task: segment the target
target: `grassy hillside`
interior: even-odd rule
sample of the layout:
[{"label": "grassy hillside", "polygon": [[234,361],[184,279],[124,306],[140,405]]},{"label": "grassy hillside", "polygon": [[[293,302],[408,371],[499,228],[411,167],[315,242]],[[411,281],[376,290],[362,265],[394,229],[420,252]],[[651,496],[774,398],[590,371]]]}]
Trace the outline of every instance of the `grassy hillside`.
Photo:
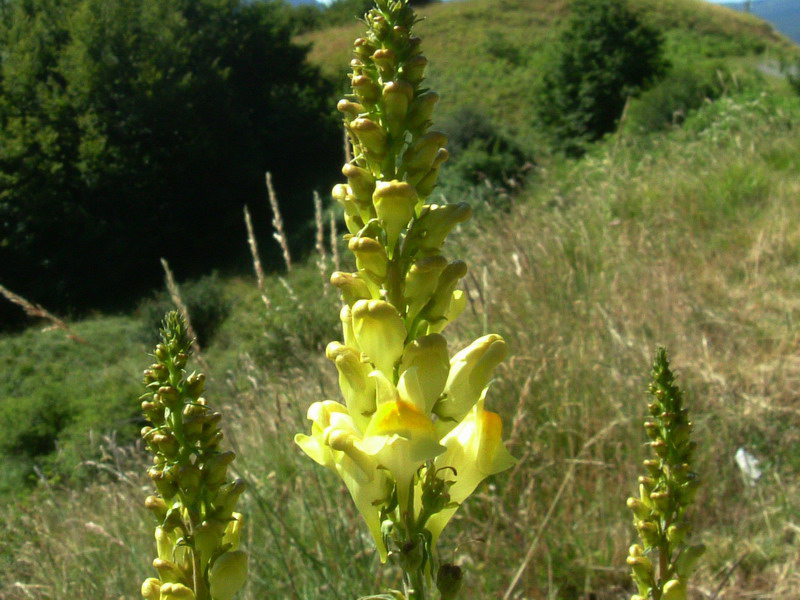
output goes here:
[{"label": "grassy hillside", "polygon": [[[559,21],[566,13],[568,3],[564,0],[472,0],[428,6],[418,11],[425,20],[414,29],[424,42],[425,55],[430,59],[429,83],[442,97],[437,119],[447,122],[457,109],[472,108],[485,114],[500,128],[508,131],[531,152],[539,149],[541,135],[531,117],[532,92],[537,84]],[[699,0],[636,0],[630,4],[666,35],[667,57],[676,65],[690,64],[695,67],[704,60],[747,56],[764,52],[781,53],[789,50],[790,44],[762,20]],[[302,36],[299,41],[312,44],[310,60],[321,67],[324,73],[336,77],[345,84],[345,73],[350,59],[351,41],[360,34],[360,24],[354,21],[353,25],[315,32]]]},{"label": "grassy hillside", "polygon": [[[484,485],[459,512],[442,543],[468,571],[463,600],[502,599],[516,570],[523,569],[511,599],[618,600],[633,593],[624,557],[635,536],[625,499],[634,492],[643,456],[646,378],[655,344],[668,346],[694,420],[701,488],[692,514],[700,537],[709,547],[689,597],[726,599],[789,598],[800,588],[797,516],[800,512],[800,403],[797,396],[800,269],[800,98],[757,80],[687,114],[683,126],[647,133],[632,127],[601,142],[580,160],[548,159],[511,203],[475,202],[476,218],[453,235],[446,254],[467,260],[469,306],[452,338],[451,354],[482,333],[497,331],[508,340],[512,355],[499,372],[487,402],[504,417],[505,436],[519,465]],[[152,521],[141,504],[150,487],[142,447],[124,441],[133,438],[139,371],[147,365],[153,313],[165,307],[163,298],[133,315],[95,318],[73,325],[82,345],[37,328],[0,338],[0,363],[10,365],[0,386],[0,427],[7,494],[0,505],[0,598],[11,600],[136,598],[153,556]],[[341,482],[309,461],[292,442],[293,433],[307,429],[305,411],[312,401],[337,397],[335,370],[322,354],[326,341],[339,338],[336,295],[325,292],[313,256],[284,277],[267,278],[267,309],[253,280],[213,279],[182,288],[194,316],[206,323],[203,356],[210,369],[209,402],[223,409],[226,437],[239,454],[238,469],[251,486],[243,502],[248,521],[244,543],[251,555],[251,578],[242,599],[348,600],[396,584],[397,573],[382,567]],[[433,66],[431,85],[443,92],[441,120],[465,105],[487,111],[522,140],[534,141],[527,95],[552,19],[562,15],[562,2],[478,0],[428,7],[420,31]],[[675,62],[689,40],[727,60],[752,65],[755,50],[784,51],[784,44],[757,20],[696,1],[636,1],[666,29]],[[345,64],[355,27],[315,34],[314,56],[332,72],[337,51]],[[24,492],[16,475],[32,466],[22,431],[41,431],[54,456],[36,464],[43,481]],[[740,447],[759,458],[764,475],[757,483],[748,482],[733,460]],[[469,190],[469,199],[495,199],[493,190]],[[47,439],[53,427],[65,437]]]}]

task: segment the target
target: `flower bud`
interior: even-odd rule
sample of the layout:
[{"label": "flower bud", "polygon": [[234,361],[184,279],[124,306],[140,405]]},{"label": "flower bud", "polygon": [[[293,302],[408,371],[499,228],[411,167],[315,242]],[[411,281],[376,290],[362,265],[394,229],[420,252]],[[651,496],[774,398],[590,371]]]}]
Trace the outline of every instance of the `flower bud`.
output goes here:
[{"label": "flower bud", "polygon": [[[188,583],[188,578],[182,569],[172,561],[157,558],[153,560],[153,566],[157,571],[162,582],[167,583]],[[162,594],[164,592],[162,584]]]},{"label": "flower bud", "polygon": [[195,600],[195,593],[188,587],[180,583],[164,583],[160,589],[160,600]]},{"label": "flower bud", "polygon": [[415,183],[431,169],[435,157],[439,149],[445,146],[447,142],[447,137],[442,133],[433,131],[426,134],[411,145],[402,156],[402,166],[411,182]]},{"label": "flower bud", "polygon": [[449,376],[444,389],[445,395],[436,405],[434,411],[441,418],[459,421],[465,416],[478,400],[484,388],[488,385],[495,367],[506,357],[508,352],[506,344],[498,334],[491,334],[478,339],[469,346],[458,353],[451,359]]},{"label": "flower bud", "polygon": [[414,90],[408,82],[400,80],[401,81],[391,81],[385,84],[382,91],[384,114],[391,129],[397,128],[405,118],[412,99]]},{"label": "flower bud", "polygon": [[653,523],[649,521],[635,521],[634,524],[642,540],[645,544],[645,548],[649,548],[655,546],[659,543],[659,531],[657,526]]},{"label": "flower bud", "polygon": [[421,82],[424,78],[425,69],[428,63],[428,59],[422,55],[418,55],[411,58],[405,62],[401,69],[401,74],[406,80],[415,85]]},{"label": "flower bud", "polygon": [[675,561],[675,572],[682,578],[687,578],[691,575],[695,568],[696,564],[705,552],[706,548],[705,544],[699,544],[684,549]]},{"label": "flower bud", "polygon": [[247,555],[242,551],[231,551],[224,554],[216,559],[209,573],[210,592],[214,600],[231,600],[244,584],[247,578],[248,566]]},{"label": "flower bud", "polygon": [[222,545],[230,544],[230,550],[234,551],[238,550],[240,544],[241,532],[244,525],[244,516],[240,513],[234,512],[231,519],[225,528],[222,540]]},{"label": "flower bud", "polygon": [[[466,264],[462,261],[453,261],[444,268],[439,278],[436,289],[430,300],[421,313],[424,318],[432,325],[437,325],[441,321],[445,321],[453,298],[453,292],[459,280],[465,276],[467,271]],[[439,327],[436,332],[441,331]]]},{"label": "flower bud", "polygon": [[461,588],[463,581],[463,572],[461,568],[453,564],[446,563],[441,565],[438,571],[436,581],[437,587],[441,596],[441,600],[454,600],[457,596]]},{"label": "flower bud", "polygon": [[628,556],[626,560],[627,564],[632,568],[634,578],[637,582],[647,586],[652,586],[654,582],[653,566],[651,562],[647,557],[642,555],[643,556]]},{"label": "flower bud", "polygon": [[143,583],[141,587],[141,595],[147,600],[160,600],[160,590],[162,585],[160,580],[155,578],[148,578]]},{"label": "flower bud", "polygon": [[364,431],[369,421],[369,416],[375,409],[375,390],[368,385],[368,378],[370,371],[370,366],[362,361],[360,352],[348,346],[343,345],[337,342],[331,342],[326,349],[326,355],[329,360],[333,361],[339,373],[339,386],[350,414],[359,430]]},{"label": "flower bud", "polygon": [[406,122],[408,127],[412,132],[421,133],[430,123],[435,106],[439,99],[439,95],[431,90],[420,95],[414,99],[409,109]]},{"label": "flower bud", "polygon": [[221,539],[225,526],[224,522],[214,519],[207,519],[194,529],[194,547],[200,554],[202,560],[208,560],[215,550],[219,549]]},{"label": "flower bud", "polygon": [[178,536],[174,535],[172,531],[168,531],[159,525],[155,530],[155,535],[158,557],[163,560],[172,560]]},{"label": "flower bud", "polygon": [[382,158],[386,152],[386,134],[380,126],[370,119],[359,117],[350,123],[350,129],[355,135],[358,141],[365,149],[377,158]]},{"label": "flower bud", "polygon": [[353,252],[356,257],[356,261],[359,271],[365,274],[376,283],[381,284],[385,279],[387,274],[388,260],[384,247],[377,240],[367,237],[354,237],[349,240],[348,245],[349,250]]},{"label": "flower bud", "polygon": [[663,514],[667,514],[670,510],[671,499],[669,494],[666,490],[662,491],[651,492],[650,497],[651,500],[655,505],[659,512]]},{"label": "flower bud", "polygon": [[414,319],[421,309],[425,306],[436,289],[442,271],[448,264],[446,258],[440,255],[419,258],[409,269],[405,279],[404,296],[406,304],[406,318],[410,320]]},{"label": "flower bud", "polygon": [[337,103],[337,110],[343,113],[346,121],[348,122],[353,120],[359,116],[359,114],[366,112],[362,104],[343,99]]},{"label": "flower bud", "polygon": [[350,188],[355,199],[358,204],[367,205],[372,204],[372,196],[375,189],[375,179],[369,171],[350,163],[346,163],[342,169],[343,175],[347,177]]},{"label": "flower bud", "polygon": [[664,584],[661,600],[687,600],[687,587],[685,581],[677,579],[672,579]]},{"label": "flower bud", "polygon": [[153,495],[146,497],[144,504],[147,509],[151,511],[159,522],[163,522],[165,520],[167,513],[167,506],[163,499]]},{"label": "flower bud", "polygon": [[421,214],[409,230],[407,244],[411,253],[418,249],[426,253],[438,252],[443,244],[446,237],[457,224],[464,222],[471,216],[472,208],[466,203],[443,205],[428,205],[423,208]]},{"label": "flower bud", "polygon": [[206,378],[204,373],[192,373],[186,380],[187,387],[186,388],[187,392],[191,398],[196,399],[201,396],[205,388],[205,384]]},{"label": "flower bud", "polygon": [[391,78],[394,74],[396,66],[396,54],[390,49],[386,48],[382,48],[375,51],[372,57],[375,64],[379,70],[382,78],[386,79]]},{"label": "flower bud", "polygon": [[363,299],[371,299],[376,295],[371,292],[370,287],[360,273],[351,274],[337,271],[332,274],[330,280],[331,284],[336,287],[341,291],[344,302],[351,306],[357,301]]},{"label": "flower bud", "polygon": [[439,170],[438,166],[429,170],[416,184],[417,194],[423,199],[428,197],[435,188],[438,182]]},{"label": "flower bud", "polygon": [[232,514],[238,499],[247,487],[244,479],[238,478],[236,480],[222,485],[217,493],[213,503],[215,510],[215,518],[228,519]]},{"label": "flower bud", "polygon": [[389,256],[393,256],[394,249],[400,233],[414,216],[414,209],[418,199],[414,187],[406,182],[394,180],[389,182],[378,182],[373,196],[373,201],[377,215],[387,235],[387,248]]},{"label": "flower bud", "polygon": [[421,337],[406,346],[399,367],[399,373],[403,374],[407,369],[417,368],[417,375],[422,392],[425,399],[426,408],[425,412],[429,414],[445,387],[450,369],[450,364],[446,339],[438,333]]},{"label": "flower bud", "polygon": [[649,519],[651,511],[642,501],[636,498],[630,497],[627,501],[627,506],[634,514],[638,519]]},{"label": "flower bud", "polygon": [[375,51],[375,47],[367,40],[363,38],[357,38],[354,42],[354,54],[362,58],[366,58],[372,55]]},{"label": "flower bud", "polygon": [[400,358],[403,352],[405,338],[407,334],[404,323],[394,306],[382,300],[359,300],[353,307],[352,313],[353,319],[353,331],[360,350],[366,354],[372,364],[388,378],[393,378],[394,365]]},{"label": "flower bud", "polygon": [[668,541],[673,544],[681,544],[690,531],[690,525],[686,522],[681,522],[670,525],[667,529],[666,536]]},{"label": "flower bud", "polygon": [[381,95],[381,89],[370,77],[363,75],[357,75],[352,78],[352,88],[354,93],[362,104],[367,106],[375,104]]},{"label": "flower bud", "polygon": [[[361,350],[354,334],[352,312],[351,307],[345,304],[340,311],[340,320],[343,332],[343,340],[345,345]],[[357,301],[353,306],[358,303]]]},{"label": "flower bud", "polygon": [[236,456],[235,452],[231,451],[226,451],[215,455],[205,462],[203,469],[204,480],[206,485],[213,488],[223,483],[227,476],[227,467],[232,463]]}]

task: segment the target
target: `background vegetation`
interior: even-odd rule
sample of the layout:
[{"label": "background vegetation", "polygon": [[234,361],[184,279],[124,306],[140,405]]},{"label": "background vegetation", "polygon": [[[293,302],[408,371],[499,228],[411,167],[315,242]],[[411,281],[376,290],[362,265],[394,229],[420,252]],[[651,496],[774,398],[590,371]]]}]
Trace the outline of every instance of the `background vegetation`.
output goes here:
[{"label": "background vegetation", "polygon": [[[691,592],[694,599],[789,598],[799,587],[800,408],[796,399],[800,223],[800,98],[785,81],[764,76],[757,66],[780,55],[793,60],[796,51],[755,19],[691,0],[631,1],[630,6],[665,35],[665,57],[673,66],[662,81],[630,103],[620,131],[588,146],[583,158],[566,158],[551,150],[534,115],[532,91],[541,77],[545,52],[567,14],[564,3],[533,0],[474,0],[422,9],[429,19],[418,27],[432,65],[430,84],[444,96],[436,120],[452,135],[454,156],[437,197],[472,201],[477,213],[446,253],[466,259],[472,270],[466,279],[470,303],[450,352],[484,332],[498,331],[514,352],[494,383],[489,402],[502,416],[518,468],[486,484],[461,512],[443,543],[469,572],[465,599],[502,598],[517,568],[523,576],[508,598],[617,600],[631,594],[624,556],[635,535],[624,500],[632,493],[644,449],[645,386],[652,350],[658,342],[669,348],[695,422],[702,485],[693,518],[710,549]],[[84,345],[37,326],[0,337],[0,432],[3,467],[0,478],[0,598],[136,598],[138,582],[148,575],[153,542],[149,518],[141,504],[150,484],[144,474],[144,453],[135,443],[140,375],[166,295],[143,292],[137,311],[114,316],[97,314],[70,324]],[[344,489],[294,449],[290,437],[306,427],[305,410],[312,401],[336,395],[335,373],[321,351],[337,335],[336,296],[323,286],[314,256],[288,273],[270,275],[263,294],[251,278],[226,272],[180,283],[210,368],[209,401],[225,410],[228,440],[239,454],[240,471],[252,487],[245,499],[253,576],[243,598],[350,599],[395,583],[397,574],[381,568]],[[314,64],[331,76],[344,69],[357,27],[346,26],[304,35]],[[733,457],[740,447],[759,458],[763,476],[753,482],[738,469]],[[284,207],[310,212],[310,197],[297,201],[279,191]],[[154,262],[139,267],[155,280],[161,276]],[[266,208],[257,221],[265,231]]]}]

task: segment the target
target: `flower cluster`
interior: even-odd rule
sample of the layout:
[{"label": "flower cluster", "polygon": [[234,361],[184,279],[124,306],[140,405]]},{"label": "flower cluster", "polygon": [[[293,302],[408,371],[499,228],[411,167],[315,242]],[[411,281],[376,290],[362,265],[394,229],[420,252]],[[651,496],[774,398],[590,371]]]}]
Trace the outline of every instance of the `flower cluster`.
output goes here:
[{"label": "flower cluster", "polygon": [[247,556],[238,548],[243,516],[233,510],[246,485],[242,479],[229,481],[227,469],[236,456],[233,452],[220,450],[223,434],[219,427],[221,415],[210,408],[203,397],[205,376],[194,373],[187,376],[185,369],[192,348],[185,322],[176,311],[167,315],[161,332],[162,342],[155,349],[156,362],[143,373],[148,392],[142,396],[142,411],[152,425],[142,429],[142,436],[155,458],[148,474],[155,484],[158,494],[147,498],[145,504],[157,518],[155,534],[158,556],[153,562],[159,578],[148,578],[142,585],[142,594],[146,600],[231,600],[244,583],[247,573]]},{"label": "flower cluster", "polygon": [[[485,335],[451,357],[442,331],[461,313],[467,300],[457,284],[467,271],[464,261],[446,259],[441,250],[449,231],[469,218],[472,210],[466,203],[438,205],[425,203],[436,183],[440,166],[448,158],[445,135],[429,130],[438,95],[421,87],[427,62],[420,49],[420,39],[410,33],[417,18],[406,0],[378,0],[377,6],[366,14],[367,33],[355,41],[351,75],[352,95],[338,103],[355,155],[341,170],[348,181],[333,188],[333,197],[344,207],[348,246],[355,256],[357,273],[334,272],[330,282],[341,291],[343,342],[330,343],[325,354],[336,365],[343,402],[330,400],[314,403],[307,412],[312,424],[311,435],[297,434],[295,441],[312,459],[340,475],[369,528],[383,561],[395,550],[406,572],[433,572],[434,546],[447,521],[484,478],[508,468],[515,462],[503,445],[501,417],[485,409],[485,395],[494,370],[507,354],[506,343],[497,335]],[[442,597],[454,597],[458,577],[448,565],[439,581]],[[419,581],[409,584],[414,598],[422,597]]]},{"label": "flower cluster", "polygon": [[[627,562],[632,569],[632,575],[639,592],[630,600],[686,600],[688,580],[705,548],[702,544],[690,546],[684,543],[691,530],[685,514],[696,493],[699,482],[690,465],[695,443],[690,441],[691,423],[688,418],[688,410],[683,407],[682,393],[675,383],[664,348],[658,348],[653,366],[649,391],[653,399],[649,406],[650,417],[644,424],[655,457],[644,461],[648,474],[639,478],[639,498],[629,498],[627,504],[634,514],[634,524],[643,543],[631,546]],[[657,556],[657,569],[653,561]]]}]

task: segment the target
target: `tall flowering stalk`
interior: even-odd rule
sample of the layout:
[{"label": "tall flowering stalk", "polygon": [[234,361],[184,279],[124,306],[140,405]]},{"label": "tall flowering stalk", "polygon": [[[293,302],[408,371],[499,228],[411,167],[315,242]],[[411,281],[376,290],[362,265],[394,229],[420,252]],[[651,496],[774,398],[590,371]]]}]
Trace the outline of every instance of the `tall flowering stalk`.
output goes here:
[{"label": "tall flowering stalk", "polygon": [[411,29],[418,19],[406,0],[377,0],[377,6],[366,14],[367,33],[355,41],[351,76],[352,94],[338,103],[353,149],[353,158],[341,169],[348,182],[334,187],[333,196],[344,208],[349,250],[355,255],[357,273],[334,272],[330,282],[341,291],[343,340],[329,344],[325,353],[338,369],[343,402],[331,400],[313,403],[307,414],[312,423],[310,435],[298,434],[294,440],[312,459],[340,475],[367,525],[383,562],[395,555],[404,571],[404,593],[390,596],[418,600],[430,597],[428,590],[435,579],[442,600],[455,599],[463,575],[455,565],[438,565],[435,547],[440,534],[458,508],[484,478],[509,468],[515,461],[503,446],[501,418],[484,408],[493,370],[507,355],[506,344],[498,334],[485,335],[451,357],[443,331],[463,310],[467,299],[457,285],[468,269],[462,260],[449,261],[441,252],[449,231],[470,217],[471,209],[466,203],[438,205],[425,202],[436,184],[440,167],[448,156],[445,135],[429,130],[437,94],[421,87],[427,62]]},{"label": "tall flowering stalk", "polygon": [[648,474],[639,478],[639,498],[629,498],[627,504],[634,514],[634,524],[643,543],[631,546],[627,562],[632,569],[632,577],[639,591],[630,600],[686,600],[688,581],[698,560],[706,550],[704,545],[689,545],[686,540],[691,531],[686,512],[696,493],[699,482],[697,476],[691,469],[692,454],[696,444],[690,440],[691,424],[688,418],[688,411],[683,405],[683,394],[675,383],[664,348],[658,348],[652,370],[652,380],[648,389],[653,399],[649,406],[650,416],[644,424],[654,456],[643,462]]},{"label": "tall flowering stalk", "polygon": [[147,471],[157,490],[157,495],[149,496],[144,503],[157,519],[155,534],[158,556],[152,563],[159,577],[146,579],[140,591],[146,600],[231,600],[244,583],[247,573],[247,556],[238,547],[243,518],[234,508],[245,487],[243,479],[229,480],[227,470],[235,457],[235,453],[219,448],[224,435],[219,427],[221,415],[210,408],[203,396],[205,378],[203,374],[186,374],[185,368],[191,352],[192,342],[188,336],[186,322],[176,311],[166,315],[161,333],[162,341],[156,346],[154,354],[156,362],[143,372],[147,392],[142,398],[143,415],[153,424],[142,429],[142,436],[153,455],[154,465]]}]

